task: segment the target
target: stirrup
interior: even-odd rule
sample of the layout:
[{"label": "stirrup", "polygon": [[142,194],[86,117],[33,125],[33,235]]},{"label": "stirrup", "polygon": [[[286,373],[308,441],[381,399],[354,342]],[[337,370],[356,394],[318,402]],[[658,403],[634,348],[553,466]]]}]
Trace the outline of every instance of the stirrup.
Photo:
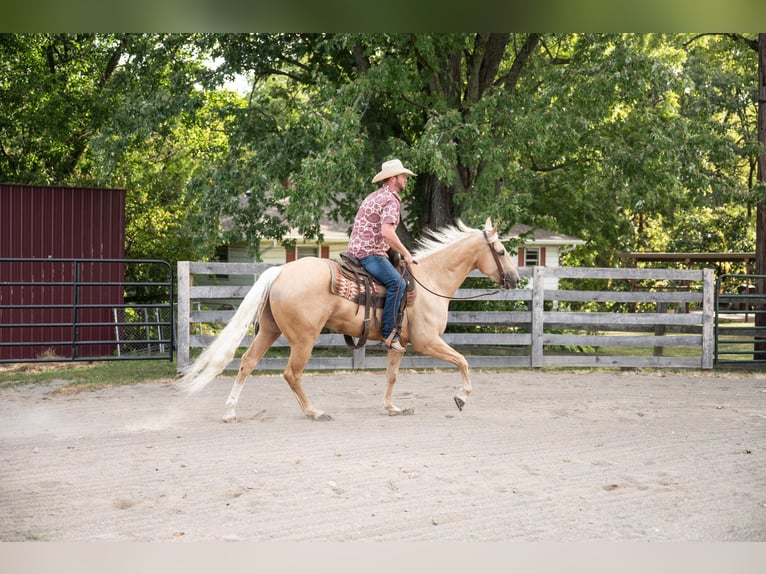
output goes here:
[{"label": "stirrup", "polygon": [[393,350],[400,353],[405,353],[406,349],[401,343],[399,339],[395,339],[390,346],[389,349]]},{"label": "stirrup", "polygon": [[387,348],[395,351],[403,353],[406,349],[401,343],[398,337],[398,334],[395,329],[385,340],[384,343]]}]

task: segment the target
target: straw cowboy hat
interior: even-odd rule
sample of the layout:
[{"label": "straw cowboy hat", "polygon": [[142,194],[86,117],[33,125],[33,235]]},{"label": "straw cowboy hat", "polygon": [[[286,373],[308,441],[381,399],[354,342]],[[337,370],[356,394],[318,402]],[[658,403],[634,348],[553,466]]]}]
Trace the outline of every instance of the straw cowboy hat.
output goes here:
[{"label": "straw cowboy hat", "polygon": [[416,174],[404,167],[399,159],[393,159],[382,163],[381,170],[378,174],[376,174],[372,180],[373,183],[385,180],[396,175],[405,174],[415,176]]}]

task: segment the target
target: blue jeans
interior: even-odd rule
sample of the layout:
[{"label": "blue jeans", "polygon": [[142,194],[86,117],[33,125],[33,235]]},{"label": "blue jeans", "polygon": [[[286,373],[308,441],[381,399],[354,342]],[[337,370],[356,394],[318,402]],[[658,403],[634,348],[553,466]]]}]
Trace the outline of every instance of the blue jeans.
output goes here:
[{"label": "blue jeans", "polygon": [[382,334],[384,341],[395,328],[396,317],[407,285],[406,281],[394,267],[386,256],[370,255],[358,259],[364,269],[379,281],[386,289],[385,300],[382,317]]}]

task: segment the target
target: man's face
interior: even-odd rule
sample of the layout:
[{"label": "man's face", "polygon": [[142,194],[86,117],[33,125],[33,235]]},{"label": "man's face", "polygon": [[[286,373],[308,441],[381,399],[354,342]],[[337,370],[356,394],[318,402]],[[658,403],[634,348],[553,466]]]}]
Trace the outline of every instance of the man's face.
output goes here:
[{"label": "man's face", "polygon": [[407,184],[408,178],[407,174],[400,174],[394,177],[394,186],[397,192],[402,191]]}]

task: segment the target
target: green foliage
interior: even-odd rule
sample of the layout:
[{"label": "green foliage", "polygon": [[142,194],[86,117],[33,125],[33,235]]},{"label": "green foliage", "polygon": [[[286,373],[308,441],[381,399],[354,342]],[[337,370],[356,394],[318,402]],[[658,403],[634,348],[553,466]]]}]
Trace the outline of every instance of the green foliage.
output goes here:
[{"label": "green foliage", "polygon": [[0,58],[2,74],[0,78],[0,174],[4,181],[41,184],[64,183],[69,179],[90,138],[101,126],[111,106],[111,95],[104,89],[110,75],[112,58],[120,53],[120,39],[104,37],[97,43],[93,35],[40,34],[36,35],[2,34],[0,38]]},{"label": "green foliage", "polygon": [[[586,239],[589,244],[563,256],[565,265],[616,265],[616,252],[630,250],[753,250],[755,210],[766,194],[756,181],[757,141],[756,53],[751,35],[717,34],[341,34],[0,34],[0,176],[4,181],[121,187],[128,189],[127,253],[131,256],[174,260],[209,258],[216,244],[244,239],[256,253],[260,239],[282,239],[290,227],[310,238],[320,237],[319,220],[327,216],[351,221],[381,161],[398,156],[418,173],[404,195],[406,225],[412,234],[459,219],[476,226],[490,215],[505,232],[518,221]],[[240,74],[250,79],[252,88],[245,96],[225,91],[220,86]]]},{"label": "green foliage", "polygon": [[[567,257],[569,264],[613,265],[617,251],[656,249],[650,230],[662,225],[690,231],[688,215],[715,202],[729,212],[734,199],[754,205],[754,182],[742,178],[757,154],[752,131],[754,108],[752,101],[735,95],[754,83],[744,71],[753,69],[754,54],[733,48],[733,38],[620,34],[550,34],[533,41],[533,35],[431,34],[262,36],[245,48],[240,37],[217,37],[241,73],[255,59],[254,46],[268,54],[269,70],[255,66],[256,75],[271,78],[255,91],[249,109],[269,115],[241,133],[237,149],[263,167],[258,213],[274,208],[283,227],[247,226],[248,214],[239,217],[252,242],[262,230],[279,232],[288,222],[312,237],[322,212],[351,219],[362,195],[369,191],[368,178],[382,158],[399,155],[421,175],[405,197],[410,228],[413,232],[460,217],[472,225],[490,215],[506,230],[519,220],[588,239],[590,244]],[[698,90],[706,82],[734,91],[726,98]],[[752,211],[737,216],[746,227],[752,227]],[[265,201],[269,194],[291,199],[290,204]],[[702,242],[708,250],[717,248],[713,241]],[[274,185],[289,180],[289,187]]]},{"label": "green foliage", "polygon": [[145,34],[5,34],[0,37],[0,70],[0,180],[23,183],[126,188],[126,257],[175,260],[203,258],[214,245],[201,240],[192,222],[200,199],[188,194],[190,181],[207,161],[217,162],[225,148],[226,136],[212,116],[224,94],[207,93],[201,89],[209,75],[185,36]]}]

